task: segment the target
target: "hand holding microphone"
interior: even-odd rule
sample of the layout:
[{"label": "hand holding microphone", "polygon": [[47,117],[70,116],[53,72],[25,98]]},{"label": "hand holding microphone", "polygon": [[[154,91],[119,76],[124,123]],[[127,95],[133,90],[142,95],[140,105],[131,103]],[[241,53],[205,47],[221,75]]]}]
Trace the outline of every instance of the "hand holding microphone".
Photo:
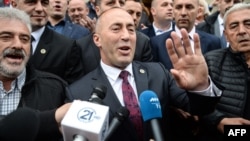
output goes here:
[{"label": "hand holding microphone", "polygon": [[160,127],[157,119],[160,118],[162,118],[161,106],[159,100],[157,96],[153,91],[148,90],[143,92],[142,92],[139,98],[140,106],[142,115],[144,122],[149,121],[151,125],[154,137],[156,141],[164,141]]}]

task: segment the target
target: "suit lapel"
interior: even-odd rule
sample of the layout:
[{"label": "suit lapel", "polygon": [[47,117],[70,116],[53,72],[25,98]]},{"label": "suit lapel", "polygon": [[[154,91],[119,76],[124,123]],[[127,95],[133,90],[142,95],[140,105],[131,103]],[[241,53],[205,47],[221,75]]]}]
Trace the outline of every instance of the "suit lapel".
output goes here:
[{"label": "suit lapel", "polygon": [[202,33],[197,30],[196,31],[196,32],[199,36],[201,45],[200,43],[201,47],[202,54],[203,53],[207,51],[206,48],[207,50],[207,45],[206,38]]},{"label": "suit lapel", "polygon": [[[122,106],[119,101],[111,85],[108,80],[106,75],[100,66],[101,65],[99,65],[95,72],[97,72],[93,76],[92,80],[96,82],[92,83],[94,84],[93,87],[97,85],[97,84],[101,84],[106,86],[107,88],[107,92],[105,97],[103,101],[105,105],[109,105],[110,110],[112,113],[113,115],[118,109],[118,108]],[[105,104],[106,103],[108,104]]]},{"label": "suit lapel", "polygon": [[[96,85],[97,83],[106,84],[107,90],[106,96],[103,101],[105,105],[109,105],[110,111],[112,115],[122,106],[119,101],[115,93],[106,76],[106,75],[100,66],[101,65],[99,65],[94,74],[92,80],[96,81],[92,84]],[[144,67],[137,63],[133,63],[133,71],[135,78],[136,85],[137,89],[138,97],[143,91],[148,89],[148,83],[144,83],[147,82],[148,82],[147,71]],[[130,134],[134,137],[136,136],[135,131],[131,126],[132,126],[130,122],[129,123],[124,125],[123,127],[124,127],[128,134]],[[108,118],[112,118],[114,117],[110,117]],[[145,131],[144,131],[145,133],[147,132]]]},{"label": "suit lapel", "polygon": [[139,63],[133,62],[133,71],[135,79],[135,83],[136,83],[138,98],[142,92],[146,90],[148,90],[148,82],[147,84],[148,80],[147,73],[148,73],[146,68],[140,65]]},{"label": "suit lapel", "polygon": [[35,51],[33,56],[31,57],[34,59],[36,64],[41,64],[44,59],[45,59],[51,48],[50,45],[51,41],[53,38],[53,33],[50,29],[49,30],[46,26],[45,29],[40,39]]}]

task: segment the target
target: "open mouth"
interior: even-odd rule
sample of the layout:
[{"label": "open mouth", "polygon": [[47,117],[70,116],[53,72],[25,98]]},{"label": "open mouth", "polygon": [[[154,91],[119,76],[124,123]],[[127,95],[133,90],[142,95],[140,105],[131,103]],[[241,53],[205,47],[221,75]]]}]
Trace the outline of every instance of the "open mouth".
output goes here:
[{"label": "open mouth", "polygon": [[250,41],[247,39],[242,39],[244,40],[240,40],[239,43],[242,43]]},{"label": "open mouth", "polygon": [[4,58],[9,59],[11,61],[15,61],[19,62],[23,60],[24,60],[25,56],[23,52],[21,51],[23,50],[8,50],[4,52]]},{"label": "open mouth", "polygon": [[128,54],[130,51],[131,50],[130,47],[124,46],[125,47],[120,47],[119,50],[122,54]]},{"label": "open mouth", "polygon": [[59,5],[55,5],[54,8],[56,10],[61,10],[62,7]]}]

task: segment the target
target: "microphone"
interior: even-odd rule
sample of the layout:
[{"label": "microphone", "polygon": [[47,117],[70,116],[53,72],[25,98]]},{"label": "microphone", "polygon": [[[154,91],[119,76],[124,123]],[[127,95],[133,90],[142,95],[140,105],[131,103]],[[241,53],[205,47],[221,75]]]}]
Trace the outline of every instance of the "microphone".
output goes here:
[{"label": "microphone", "polygon": [[39,129],[40,119],[38,116],[38,114],[34,111],[28,108],[19,108],[17,109],[3,118],[0,122],[0,140],[3,141],[34,141],[37,135]]},{"label": "microphone", "polygon": [[164,141],[162,134],[157,118],[162,118],[161,106],[159,100],[157,96],[153,91],[147,90],[143,92],[142,92],[139,98],[140,106],[141,111],[144,122],[149,121],[151,125],[154,137],[156,141]]},{"label": "microphone", "polygon": [[128,109],[124,107],[122,107],[115,113],[115,117],[112,120],[109,126],[109,130],[108,130],[106,138],[105,136],[105,141],[108,141],[109,140],[111,136],[115,131],[123,122],[125,120],[128,118],[130,113]]},{"label": "microphone", "polygon": [[99,85],[97,86],[93,89],[92,94],[89,100],[89,102],[90,102],[103,105],[103,101],[101,101],[105,98],[107,89],[106,86],[102,85]]},{"label": "microphone", "polygon": [[91,95],[90,99],[87,101],[74,100],[71,106],[61,122],[64,141],[73,141],[71,140],[78,141],[104,141],[104,137],[106,136],[108,127],[109,110],[109,106],[104,106],[102,100],[105,97],[106,93],[106,87],[102,85],[99,85],[94,88]]}]

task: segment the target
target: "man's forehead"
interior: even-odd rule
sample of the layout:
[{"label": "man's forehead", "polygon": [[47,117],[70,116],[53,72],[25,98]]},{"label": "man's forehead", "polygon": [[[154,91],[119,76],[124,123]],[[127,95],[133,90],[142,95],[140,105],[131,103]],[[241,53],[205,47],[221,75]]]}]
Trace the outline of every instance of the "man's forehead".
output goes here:
[{"label": "man's forehead", "polygon": [[126,21],[126,22],[131,21],[133,24],[133,20],[131,16],[130,14],[129,16],[129,13],[123,9],[119,8],[112,8],[108,10],[107,10],[100,15],[99,20],[101,20],[103,22],[111,22]]},{"label": "man's forehead", "polygon": [[[228,16],[227,20],[233,22],[233,21],[250,20],[249,13],[250,15],[250,9],[245,9],[243,10],[238,10],[228,14]],[[242,16],[237,16],[237,15],[241,15]]]}]

